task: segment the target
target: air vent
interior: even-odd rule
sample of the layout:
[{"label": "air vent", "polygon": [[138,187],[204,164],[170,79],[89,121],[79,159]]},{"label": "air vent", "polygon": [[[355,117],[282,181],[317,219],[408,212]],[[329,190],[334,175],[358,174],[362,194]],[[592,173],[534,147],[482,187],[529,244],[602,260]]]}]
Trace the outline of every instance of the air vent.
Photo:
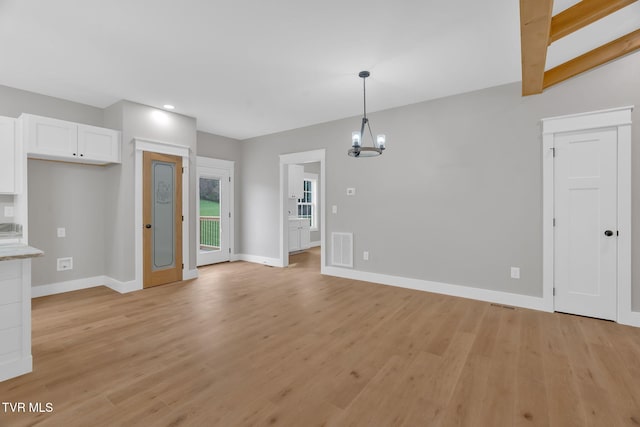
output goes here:
[{"label": "air vent", "polygon": [[335,266],[346,267],[353,268],[353,233],[343,233],[333,232],[331,242],[331,263]]}]

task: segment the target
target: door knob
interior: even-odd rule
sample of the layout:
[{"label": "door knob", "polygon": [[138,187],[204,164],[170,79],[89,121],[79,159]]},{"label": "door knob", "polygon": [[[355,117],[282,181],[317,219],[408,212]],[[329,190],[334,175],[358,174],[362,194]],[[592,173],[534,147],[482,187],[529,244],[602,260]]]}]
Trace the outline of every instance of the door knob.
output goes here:
[{"label": "door knob", "polygon": [[146,223],[145,228],[150,229],[151,228],[151,224],[147,224]]},{"label": "door knob", "polygon": [[607,230],[604,232],[605,236],[609,237],[613,235],[613,231],[609,230]]}]

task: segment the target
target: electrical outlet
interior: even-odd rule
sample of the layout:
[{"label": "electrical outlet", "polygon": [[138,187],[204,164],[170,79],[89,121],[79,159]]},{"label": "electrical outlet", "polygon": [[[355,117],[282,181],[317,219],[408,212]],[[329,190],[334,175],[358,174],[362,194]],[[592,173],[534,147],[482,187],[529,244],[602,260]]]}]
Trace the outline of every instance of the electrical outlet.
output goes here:
[{"label": "electrical outlet", "polygon": [[511,278],[515,279],[519,279],[520,277],[520,268],[518,267],[511,267]]},{"label": "electrical outlet", "polygon": [[333,214],[337,214],[338,209],[337,205],[333,205],[332,208],[332,212]]},{"label": "electrical outlet", "polygon": [[4,216],[8,218],[13,217],[14,215],[14,207],[12,206],[5,206],[4,209]]},{"label": "electrical outlet", "polygon": [[356,189],[354,188],[347,188],[346,191],[346,195],[349,196],[354,196],[356,193]]},{"label": "electrical outlet", "polygon": [[66,237],[66,229],[62,227],[58,227],[60,228],[57,228],[57,237],[61,238],[62,237]]},{"label": "electrical outlet", "polygon": [[67,257],[65,258],[58,258],[57,261],[57,271],[63,271],[72,270],[73,268],[73,258],[71,257]]},{"label": "electrical outlet", "polygon": [[368,261],[369,259],[369,253],[368,251],[364,251],[363,254],[363,260]]}]

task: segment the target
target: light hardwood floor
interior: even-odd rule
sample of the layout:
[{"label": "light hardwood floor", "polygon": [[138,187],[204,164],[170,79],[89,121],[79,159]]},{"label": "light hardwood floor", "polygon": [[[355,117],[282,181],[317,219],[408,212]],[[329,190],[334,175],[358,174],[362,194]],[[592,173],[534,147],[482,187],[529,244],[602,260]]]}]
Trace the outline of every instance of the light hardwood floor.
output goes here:
[{"label": "light hardwood floor", "polygon": [[6,414],[0,406],[0,425],[85,426],[239,426],[250,425],[311,426],[596,426],[640,426],[640,329],[587,318],[500,307],[481,302],[330,277],[320,276],[318,249],[294,256],[292,268],[280,269],[240,262],[202,268],[197,280],[120,295],[106,288],[97,288],[33,300],[33,373],[0,384],[0,402],[51,402],[55,412],[36,414]]}]

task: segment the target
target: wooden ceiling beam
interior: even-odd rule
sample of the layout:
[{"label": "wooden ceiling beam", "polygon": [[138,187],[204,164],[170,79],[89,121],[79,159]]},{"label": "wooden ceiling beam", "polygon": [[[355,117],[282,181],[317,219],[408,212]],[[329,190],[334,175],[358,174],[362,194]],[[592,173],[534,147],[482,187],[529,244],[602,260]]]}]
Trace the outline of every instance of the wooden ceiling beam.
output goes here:
[{"label": "wooden ceiling beam", "polygon": [[613,41],[549,70],[544,73],[544,77],[543,88],[545,89],[591,69],[640,49],[640,29]]},{"label": "wooden ceiling beam", "polygon": [[638,0],[583,0],[578,3],[554,16],[551,21],[551,27],[549,41],[550,44],[604,17],[637,1]]},{"label": "wooden ceiling beam", "polygon": [[553,5],[553,0],[520,0],[521,55],[522,67],[522,92],[523,96],[541,93],[543,89],[543,84],[547,50],[549,39]]}]

